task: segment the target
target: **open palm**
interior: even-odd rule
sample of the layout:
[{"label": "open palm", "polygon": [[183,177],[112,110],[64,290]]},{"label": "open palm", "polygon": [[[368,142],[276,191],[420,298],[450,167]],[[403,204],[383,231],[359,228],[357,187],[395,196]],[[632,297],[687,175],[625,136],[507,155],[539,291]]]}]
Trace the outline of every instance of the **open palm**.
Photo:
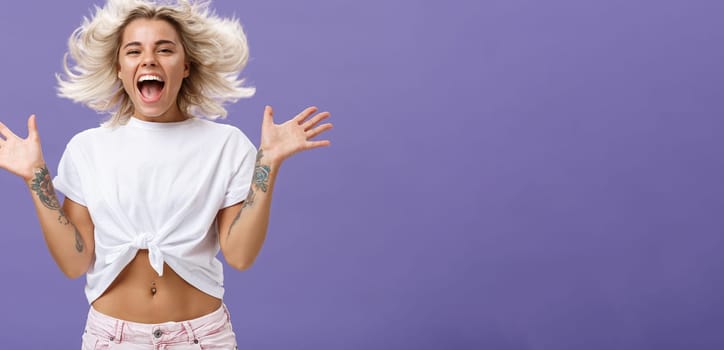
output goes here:
[{"label": "open palm", "polygon": [[261,147],[264,151],[264,156],[280,161],[280,162],[301,151],[307,150],[330,145],[330,140],[310,140],[318,135],[332,128],[332,123],[327,123],[319,125],[319,123],[330,116],[330,112],[322,112],[312,116],[317,111],[317,107],[309,107],[304,110],[293,118],[281,124],[274,124],[272,107],[266,106],[264,113],[264,118],[262,124]]},{"label": "open palm", "polygon": [[2,123],[0,121],[0,167],[27,180],[33,178],[33,169],[42,166],[44,163],[40,141],[36,125],[35,116],[31,115],[28,120],[28,138],[23,138],[19,137]]}]

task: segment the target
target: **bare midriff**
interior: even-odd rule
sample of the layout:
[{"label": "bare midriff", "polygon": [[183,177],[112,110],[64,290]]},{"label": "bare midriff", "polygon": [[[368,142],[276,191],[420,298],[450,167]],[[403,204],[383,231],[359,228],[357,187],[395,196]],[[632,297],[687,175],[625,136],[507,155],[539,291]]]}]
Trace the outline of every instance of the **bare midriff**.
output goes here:
[{"label": "bare midriff", "polygon": [[139,250],[136,256],[125,268],[103,294],[92,303],[93,307],[98,311],[112,317],[138,323],[162,323],[170,321],[178,322],[197,318],[217,310],[221,305],[221,300],[205,293],[192,286],[173,271],[168,265],[164,264],[163,276],[159,276],[150,264],[147,250]]}]

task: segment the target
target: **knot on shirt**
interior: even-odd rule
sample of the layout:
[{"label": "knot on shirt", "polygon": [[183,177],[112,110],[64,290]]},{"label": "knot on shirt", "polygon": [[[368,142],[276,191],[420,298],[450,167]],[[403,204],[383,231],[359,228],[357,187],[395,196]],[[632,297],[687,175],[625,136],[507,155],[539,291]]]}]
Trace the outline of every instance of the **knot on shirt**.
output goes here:
[{"label": "knot on shirt", "polygon": [[153,235],[148,233],[144,233],[137,236],[132,243],[132,244],[135,248],[142,249],[149,249],[149,246],[152,246]]},{"label": "knot on shirt", "polygon": [[139,249],[147,249],[149,252],[149,260],[152,267],[158,274],[159,276],[163,276],[163,269],[164,259],[160,249],[154,241],[154,235],[149,233],[140,233],[130,242],[113,249],[111,253],[107,255],[106,260],[107,264],[113,263],[121,257],[131,253],[135,254]]}]

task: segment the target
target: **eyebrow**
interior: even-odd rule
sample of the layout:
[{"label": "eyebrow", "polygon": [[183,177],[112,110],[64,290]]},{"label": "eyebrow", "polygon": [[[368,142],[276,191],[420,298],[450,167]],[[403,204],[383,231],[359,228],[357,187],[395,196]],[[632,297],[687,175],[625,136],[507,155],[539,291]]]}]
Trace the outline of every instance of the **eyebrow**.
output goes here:
[{"label": "eyebrow", "polygon": [[[155,45],[158,46],[166,44],[169,44],[176,45],[176,43],[174,41],[162,39],[155,42]],[[123,50],[124,49],[130,46],[140,46],[142,45],[140,42],[136,41],[132,42],[130,42],[123,46]]]}]

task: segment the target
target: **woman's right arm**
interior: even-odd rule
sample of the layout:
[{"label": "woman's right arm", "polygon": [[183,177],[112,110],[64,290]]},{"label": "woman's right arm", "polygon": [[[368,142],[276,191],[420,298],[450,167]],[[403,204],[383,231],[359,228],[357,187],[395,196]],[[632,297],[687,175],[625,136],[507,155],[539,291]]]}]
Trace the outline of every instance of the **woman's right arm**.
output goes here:
[{"label": "woman's right arm", "polygon": [[24,139],[17,136],[9,129],[4,124],[0,123],[0,167],[5,169],[22,178],[29,188],[44,237],[50,252],[56,263],[67,277],[74,278],[82,276],[88,269],[91,263],[94,251],[94,245],[93,234],[94,228],[87,208],[66,198],[61,207],[52,183],[52,177],[43,159],[40,141],[35,121],[35,116],[31,116],[28,120],[28,137]]}]

